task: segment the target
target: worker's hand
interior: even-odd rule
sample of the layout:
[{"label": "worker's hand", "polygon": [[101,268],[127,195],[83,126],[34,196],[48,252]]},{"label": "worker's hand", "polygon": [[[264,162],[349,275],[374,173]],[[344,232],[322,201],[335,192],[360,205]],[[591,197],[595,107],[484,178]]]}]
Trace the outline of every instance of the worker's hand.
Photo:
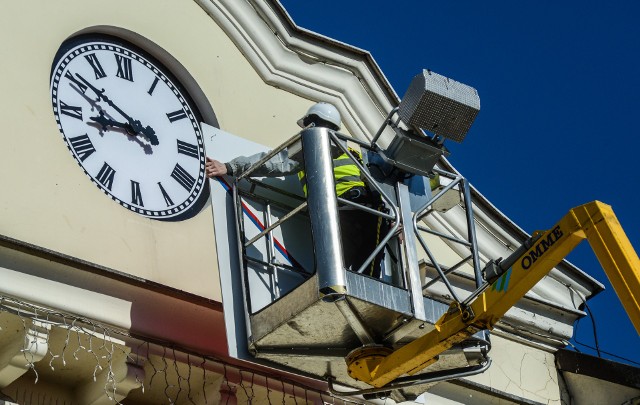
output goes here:
[{"label": "worker's hand", "polygon": [[218,161],[207,157],[206,159],[205,172],[207,177],[211,178],[227,174],[227,169],[224,163]]},{"label": "worker's hand", "polygon": [[[401,222],[397,230],[395,231],[394,236],[396,236],[397,237],[400,244],[402,244],[404,241],[404,234],[403,229],[404,231],[403,225]],[[394,220],[391,224],[392,227],[395,226],[395,222]]]}]

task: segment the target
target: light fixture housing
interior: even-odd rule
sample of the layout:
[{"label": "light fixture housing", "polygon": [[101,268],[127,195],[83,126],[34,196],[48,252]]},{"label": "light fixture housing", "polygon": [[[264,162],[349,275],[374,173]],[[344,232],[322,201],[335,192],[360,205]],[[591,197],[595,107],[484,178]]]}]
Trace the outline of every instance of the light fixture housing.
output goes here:
[{"label": "light fixture housing", "polygon": [[480,109],[480,102],[477,90],[469,86],[425,69],[422,73],[415,76],[400,103],[398,113],[401,120],[409,126],[417,127],[442,137],[458,142],[462,142],[476,117]]}]

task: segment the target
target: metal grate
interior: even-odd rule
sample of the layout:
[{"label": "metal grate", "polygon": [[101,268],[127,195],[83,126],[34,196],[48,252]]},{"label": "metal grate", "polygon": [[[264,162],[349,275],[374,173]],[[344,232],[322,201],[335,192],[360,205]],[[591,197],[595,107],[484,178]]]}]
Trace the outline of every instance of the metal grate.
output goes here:
[{"label": "metal grate", "polygon": [[400,117],[406,124],[418,127],[433,133],[458,142],[462,142],[476,117],[480,108],[480,101],[476,89],[428,70],[424,70],[421,74],[415,76],[400,103],[398,113]]}]

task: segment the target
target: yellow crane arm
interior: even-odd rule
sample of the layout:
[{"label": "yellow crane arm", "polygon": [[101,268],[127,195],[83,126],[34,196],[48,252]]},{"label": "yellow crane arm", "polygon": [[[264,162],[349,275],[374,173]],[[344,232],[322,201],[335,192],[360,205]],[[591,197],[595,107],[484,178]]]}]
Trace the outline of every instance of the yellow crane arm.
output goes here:
[{"label": "yellow crane arm", "polygon": [[502,272],[485,290],[466,306],[456,302],[436,323],[433,331],[394,351],[376,351],[369,348],[351,353],[347,359],[348,371],[352,377],[376,387],[381,387],[405,374],[414,374],[436,361],[438,355],[482,329],[492,329],[498,320],[539,281],[571,252],[583,239],[587,238],[638,333],[640,333],[640,261],[610,206],[596,201],[572,209],[549,231],[536,233],[530,242],[501,264],[508,263],[508,268],[503,267]]}]

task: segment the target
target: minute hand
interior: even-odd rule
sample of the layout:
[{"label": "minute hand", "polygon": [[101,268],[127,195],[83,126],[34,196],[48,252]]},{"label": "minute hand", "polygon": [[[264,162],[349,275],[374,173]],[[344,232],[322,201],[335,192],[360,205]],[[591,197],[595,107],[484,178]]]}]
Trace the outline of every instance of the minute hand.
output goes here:
[{"label": "minute hand", "polygon": [[76,73],[77,78],[90,88],[97,95],[100,100],[102,100],[115,110],[123,117],[128,121],[134,131],[139,134],[140,133],[144,134],[150,140],[153,145],[157,145],[159,142],[154,130],[149,126],[143,127],[139,120],[135,120],[127,114],[114,103],[111,99],[106,96],[104,89],[100,90],[94,86],[80,75]]}]

